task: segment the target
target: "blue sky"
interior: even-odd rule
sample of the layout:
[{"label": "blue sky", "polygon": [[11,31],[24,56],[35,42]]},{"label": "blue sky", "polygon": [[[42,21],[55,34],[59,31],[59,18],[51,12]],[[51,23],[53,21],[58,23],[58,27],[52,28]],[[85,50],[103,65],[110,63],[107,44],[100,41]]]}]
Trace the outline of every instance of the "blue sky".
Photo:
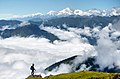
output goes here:
[{"label": "blue sky", "polygon": [[86,10],[94,8],[101,9],[112,9],[110,8],[120,6],[120,0],[0,0],[0,17],[5,17],[15,15],[22,15],[35,13],[39,12],[44,14],[51,10],[57,10],[55,11],[61,10],[68,7],[72,9],[79,9]]}]

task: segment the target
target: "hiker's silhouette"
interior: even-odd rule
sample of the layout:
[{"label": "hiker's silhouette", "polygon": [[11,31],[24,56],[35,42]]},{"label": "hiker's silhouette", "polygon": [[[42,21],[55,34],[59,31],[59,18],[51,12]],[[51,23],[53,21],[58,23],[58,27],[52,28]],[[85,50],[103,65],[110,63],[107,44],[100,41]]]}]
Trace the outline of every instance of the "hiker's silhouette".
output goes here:
[{"label": "hiker's silhouette", "polygon": [[34,70],[35,72],[34,64],[32,64],[31,68],[30,66],[31,74],[33,77],[34,75]]}]

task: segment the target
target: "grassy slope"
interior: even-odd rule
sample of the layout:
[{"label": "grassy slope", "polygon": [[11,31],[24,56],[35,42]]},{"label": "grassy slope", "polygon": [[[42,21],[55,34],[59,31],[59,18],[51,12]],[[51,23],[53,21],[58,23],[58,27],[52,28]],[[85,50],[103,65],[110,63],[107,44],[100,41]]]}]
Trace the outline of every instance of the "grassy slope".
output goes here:
[{"label": "grassy slope", "polygon": [[117,74],[113,73],[115,74],[111,73],[106,73],[100,72],[86,71],[81,71],[83,72],[78,72],[65,74],[61,74],[53,76],[49,76],[44,78],[36,77],[29,77],[25,79],[115,79],[117,78],[113,78],[117,76]]}]

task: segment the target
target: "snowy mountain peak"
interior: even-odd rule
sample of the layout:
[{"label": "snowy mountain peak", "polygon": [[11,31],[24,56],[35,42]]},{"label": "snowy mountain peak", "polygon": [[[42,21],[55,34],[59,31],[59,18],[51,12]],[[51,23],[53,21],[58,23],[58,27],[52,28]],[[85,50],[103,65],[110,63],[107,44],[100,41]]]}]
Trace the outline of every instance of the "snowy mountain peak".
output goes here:
[{"label": "snowy mountain peak", "polygon": [[61,12],[71,12],[73,11],[69,8],[64,8],[66,9],[61,10]]},{"label": "snowy mountain peak", "polygon": [[73,12],[70,8],[66,8],[64,9],[60,11],[59,11],[58,15],[72,15],[73,13]]},{"label": "snowy mountain peak", "polygon": [[74,10],[74,14],[77,15],[83,15],[83,11],[78,9],[76,10]]},{"label": "snowy mountain peak", "polygon": [[43,16],[43,14],[41,13],[37,13],[33,14],[29,14],[21,16],[20,15],[16,15],[11,18],[27,18],[30,17],[28,18],[33,17]]},{"label": "snowy mountain peak", "polygon": [[61,16],[59,17],[64,16],[74,15],[85,16],[92,16],[90,15],[97,16],[119,16],[120,14],[120,7],[115,7],[110,10],[101,10],[97,9],[83,10],[78,9],[74,10],[69,8],[65,8],[65,9],[58,11],[54,11],[52,10],[50,11],[46,14],[39,13],[31,14],[20,16],[17,15],[16,17],[16,15],[11,18],[15,18],[13,19],[18,18],[43,18],[41,19],[46,18],[50,18],[54,16]]},{"label": "snowy mountain peak", "polygon": [[72,13],[72,10],[70,8],[66,8],[60,11],[58,12],[68,13]]},{"label": "snowy mountain peak", "polygon": [[60,11],[50,11],[46,14],[49,15],[72,15],[73,13],[73,12],[70,8],[66,8]]},{"label": "snowy mountain peak", "polygon": [[101,10],[96,9],[92,9],[87,11],[90,13],[96,13],[100,14],[101,12]]},{"label": "snowy mountain peak", "polygon": [[114,16],[112,15],[116,16],[120,15],[120,7],[114,7],[113,9],[112,7],[111,14],[109,15]]},{"label": "snowy mountain peak", "polygon": [[66,8],[60,11],[51,11],[46,14],[50,15],[57,15],[55,16],[60,15],[64,15],[62,16],[67,15],[74,15],[87,16],[93,15],[96,16],[116,16],[120,15],[120,7],[114,7],[116,8],[112,8],[112,10],[104,10],[94,9],[86,10],[84,11],[79,9],[73,10],[69,8]]},{"label": "snowy mountain peak", "polygon": [[58,13],[59,12],[55,11],[52,10],[48,12],[47,15],[57,15]]}]

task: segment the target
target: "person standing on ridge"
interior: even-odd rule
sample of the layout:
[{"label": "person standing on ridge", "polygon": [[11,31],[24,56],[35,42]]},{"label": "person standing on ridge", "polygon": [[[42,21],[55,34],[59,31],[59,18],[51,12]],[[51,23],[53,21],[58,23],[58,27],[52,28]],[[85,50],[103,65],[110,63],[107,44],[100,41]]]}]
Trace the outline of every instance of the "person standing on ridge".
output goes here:
[{"label": "person standing on ridge", "polygon": [[32,77],[33,75],[34,77],[34,71],[36,71],[35,67],[34,69],[34,65],[33,63],[31,67],[30,68]]}]

